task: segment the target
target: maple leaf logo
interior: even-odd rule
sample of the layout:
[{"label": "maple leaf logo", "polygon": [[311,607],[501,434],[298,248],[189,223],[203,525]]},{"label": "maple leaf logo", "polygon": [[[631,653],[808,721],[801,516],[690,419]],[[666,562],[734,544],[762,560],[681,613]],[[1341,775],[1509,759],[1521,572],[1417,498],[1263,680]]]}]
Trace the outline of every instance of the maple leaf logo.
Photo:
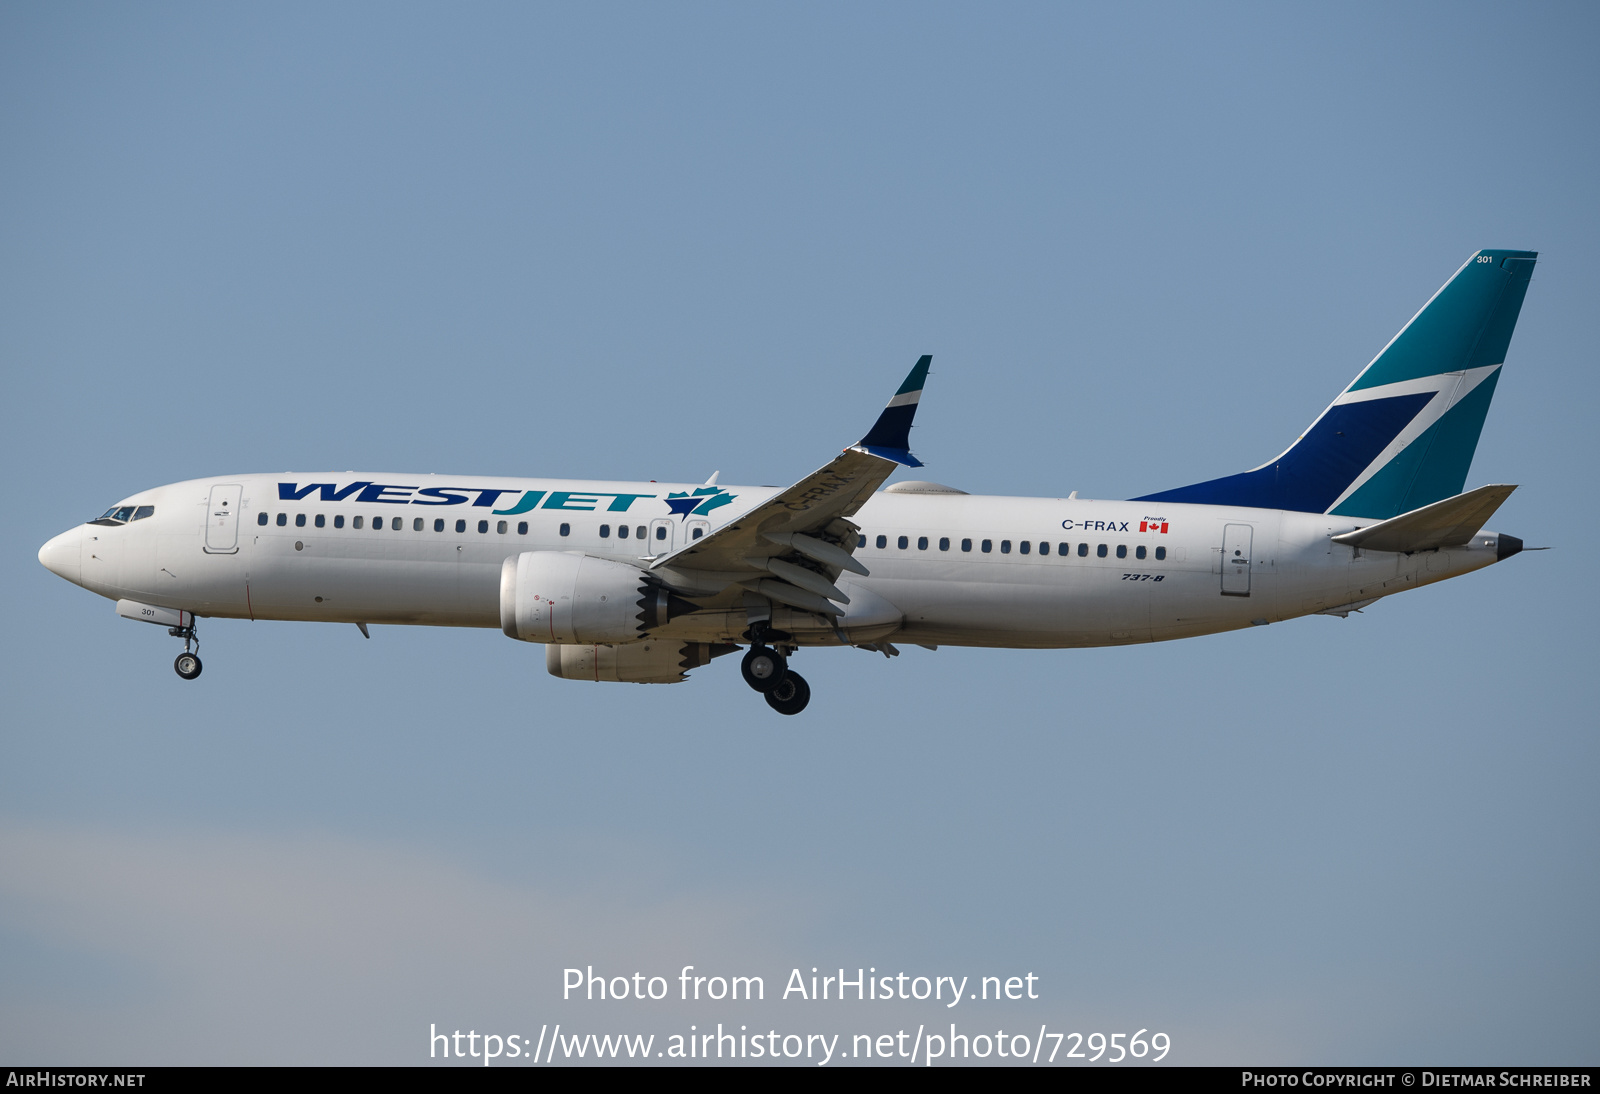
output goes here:
[{"label": "maple leaf logo", "polygon": [[735,496],[717,487],[701,487],[689,492],[671,492],[664,498],[672,515],[678,515],[685,521],[689,515],[705,516],[713,510],[734,500]]}]

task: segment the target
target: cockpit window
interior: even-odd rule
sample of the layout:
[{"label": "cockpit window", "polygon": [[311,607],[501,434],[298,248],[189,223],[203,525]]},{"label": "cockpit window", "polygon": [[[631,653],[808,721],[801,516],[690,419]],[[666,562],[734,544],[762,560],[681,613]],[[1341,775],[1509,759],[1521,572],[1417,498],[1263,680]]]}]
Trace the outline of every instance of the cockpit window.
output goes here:
[{"label": "cockpit window", "polygon": [[154,505],[144,505],[138,507],[134,513],[131,519],[135,521],[147,518],[154,514]]},{"label": "cockpit window", "polygon": [[[132,506],[115,506],[108,510],[100,517],[90,523],[105,525],[123,524],[134,518],[136,507]],[[149,507],[151,512],[153,513],[153,507]]]}]

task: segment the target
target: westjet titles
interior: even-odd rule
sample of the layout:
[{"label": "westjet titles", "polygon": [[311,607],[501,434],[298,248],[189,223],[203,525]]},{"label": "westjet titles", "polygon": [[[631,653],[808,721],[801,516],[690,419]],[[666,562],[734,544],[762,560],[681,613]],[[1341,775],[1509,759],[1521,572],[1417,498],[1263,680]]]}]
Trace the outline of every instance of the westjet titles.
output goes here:
[{"label": "westjet titles", "polygon": [[[277,483],[279,500],[300,501],[317,492],[316,501],[339,502],[349,499],[368,504],[458,505],[470,502],[473,507],[490,508],[495,515],[517,515],[539,508],[550,510],[595,511],[608,499],[603,508],[608,512],[628,512],[635,501],[659,497],[652,493],[622,493],[501,489],[459,486],[437,487],[380,484],[368,481],[357,481],[341,487],[334,483],[311,483],[281,482]],[[685,516],[694,513],[702,515],[734,498],[724,491],[703,488],[681,495],[671,495],[666,499],[670,511]],[[506,509],[492,509],[503,495],[519,494],[518,500]]]}]

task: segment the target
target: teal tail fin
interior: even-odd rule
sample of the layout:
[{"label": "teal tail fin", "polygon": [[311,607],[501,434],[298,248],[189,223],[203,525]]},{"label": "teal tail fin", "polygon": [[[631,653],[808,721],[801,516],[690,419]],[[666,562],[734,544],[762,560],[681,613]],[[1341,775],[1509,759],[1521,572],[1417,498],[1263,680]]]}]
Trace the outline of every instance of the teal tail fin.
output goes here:
[{"label": "teal tail fin", "polygon": [[1284,509],[1386,519],[1461,493],[1538,254],[1530,251],[1484,250],[1474,254],[1287,451],[1272,461],[1250,471],[1135,499]]}]

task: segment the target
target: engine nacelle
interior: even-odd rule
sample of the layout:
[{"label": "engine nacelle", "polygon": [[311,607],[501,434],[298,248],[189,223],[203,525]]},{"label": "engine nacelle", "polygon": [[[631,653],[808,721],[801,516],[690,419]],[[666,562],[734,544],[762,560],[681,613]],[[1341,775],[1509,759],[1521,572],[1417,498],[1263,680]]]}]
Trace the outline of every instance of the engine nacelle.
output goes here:
[{"label": "engine nacelle", "polygon": [[551,644],[632,643],[677,616],[696,610],[696,606],[646,578],[642,570],[627,564],[577,553],[555,552],[524,552],[503,561],[500,591],[500,617],[504,634],[519,640]]},{"label": "engine nacelle", "polygon": [[668,683],[683,682],[685,671],[708,663],[711,658],[736,651],[738,646],[646,638],[642,641],[613,645],[546,645],[546,660],[549,673],[560,678],[606,682]]}]

